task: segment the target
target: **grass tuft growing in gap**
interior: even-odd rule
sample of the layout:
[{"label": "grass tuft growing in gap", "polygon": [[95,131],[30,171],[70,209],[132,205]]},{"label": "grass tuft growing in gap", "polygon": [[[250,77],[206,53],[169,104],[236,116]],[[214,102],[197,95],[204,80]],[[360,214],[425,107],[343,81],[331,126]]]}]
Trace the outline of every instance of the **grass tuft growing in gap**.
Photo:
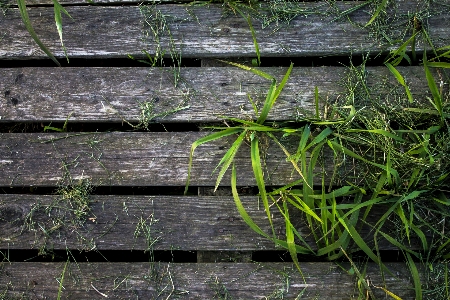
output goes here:
[{"label": "grass tuft growing in gap", "polygon": [[[228,118],[235,126],[222,128],[214,127],[217,131],[195,142],[192,146],[189,164],[189,175],[195,149],[202,144],[233,135],[237,137],[218,165],[219,171],[216,188],[231,165],[231,187],[236,206],[243,220],[256,232],[271,240],[277,245],[289,250],[294,263],[301,273],[297,255],[302,253],[323,256],[332,261],[344,256],[352,263],[352,253],[362,250],[372,261],[378,264],[382,273],[391,273],[379,257],[378,240],[383,239],[404,252],[414,284],[417,299],[422,299],[423,291],[417,260],[424,260],[420,253],[410,249],[413,240],[418,240],[423,253],[439,250],[442,259],[447,259],[450,242],[450,236],[446,219],[450,202],[447,188],[450,176],[450,158],[449,95],[438,88],[428,66],[427,57],[424,52],[424,71],[423,80],[428,83],[432,98],[424,99],[413,99],[404,79],[391,63],[386,65],[404,92],[388,89],[388,95],[375,95],[367,85],[367,73],[364,66],[350,66],[342,83],[346,90],[345,94],[331,102],[319,106],[320,89],[316,88],[314,93],[316,112],[299,120],[292,127],[290,123],[275,126],[265,121],[290,75],[292,64],[279,84],[268,74],[257,69],[236,64],[232,64],[271,81],[263,107],[254,109],[257,115],[253,121]],[[244,140],[249,144],[253,171],[268,222],[273,230],[272,214],[276,212],[284,219],[285,236],[264,232],[253,220],[241,203],[237,190],[238,178],[234,160],[237,151],[245,145]],[[261,162],[259,142],[263,137],[268,138],[284,152],[297,179],[283,187],[271,191],[266,188],[266,177],[270,170],[264,170]],[[315,242],[308,242],[296,229],[299,220],[292,220],[290,211],[300,210]],[[360,297],[368,297],[372,292],[363,273],[359,273]],[[368,223],[376,209],[385,212],[373,223]],[[370,226],[372,237],[363,237],[360,231],[365,226]],[[287,137],[297,142],[297,147],[293,148],[287,144]],[[391,297],[398,297],[383,286],[381,290]],[[430,247],[429,237],[431,233],[435,239],[434,247]],[[322,182],[320,190],[313,185]],[[357,270],[353,264],[355,275]]]}]

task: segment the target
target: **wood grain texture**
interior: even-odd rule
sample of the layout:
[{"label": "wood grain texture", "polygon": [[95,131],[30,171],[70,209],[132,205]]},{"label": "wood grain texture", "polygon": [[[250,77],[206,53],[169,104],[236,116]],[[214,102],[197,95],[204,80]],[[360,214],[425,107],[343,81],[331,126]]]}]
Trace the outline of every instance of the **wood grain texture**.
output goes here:
[{"label": "wood grain texture", "polygon": [[[66,268],[61,299],[105,299],[105,296],[114,299],[130,298],[152,299],[219,299],[264,299],[276,293],[284,299],[294,299],[305,289],[302,299],[328,299],[332,300],[351,299],[357,295],[356,279],[332,263],[303,263],[301,267],[304,275],[304,281],[292,264],[286,263],[252,264],[247,263],[187,264],[175,263],[171,264],[163,263],[70,263]],[[59,283],[65,264],[66,263],[3,263],[1,271],[0,288],[7,291],[7,295],[25,295],[34,299],[55,299],[58,293]],[[388,264],[389,269],[398,277],[387,274],[382,280],[378,266],[368,263],[366,275],[372,285],[385,286],[390,291],[403,299],[414,299],[414,294],[407,267],[402,264]],[[387,296],[383,290],[372,287],[377,300]],[[349,264],[344,264],[344,268],[349,268]]]},{"label": "wood grain texture", "polygon": [[[338,2],[331,5],[324,1],[303,3],[298,4],[306,11],[316,11],[314,13],[292,20],[288,26],[274,32],[273,28],[262,29],[261,23],[255,21],[254,24],[261,55],[271,57],[345,55],[384,51],[398,47],[402,42],[394,47],[387,47],[383,41],[375,39],[371,31],[362,26],[371,18],[366,9],[360,9],[350,15],[351,21],[344,17],[336,17],[336,8],[339,13],[353,8],[363,2]],[[142,55],[141,50],[146,49],[150,54],[155,52],[155,43],[145,35],[139,8],[130,6],[119,7],[75,6],[68,9],[73,19],[65,18],[63,27],[65,44],[69,58],[102,58],[125,57],[129,54],[137,56]],[[157,8],[171,20],[171,30],[175,47],[182,50],[182,57],[219,57],[256,56],[253,41],[246,19],[234,14],[224,19],[221,5],[211,5],[207,7],[188,7],[181,5],[161,5]],[[35,44],[24,27],[17,9],[9,9],[5,17],[0,17],[0,28],[4,28],[5,32],[0,48],[0,58],[13,59],[46,58],[45,54]],[[30,9],[29,14],[35,30],[41,39],[57,57],[64,57],[54,23],[54,13],[51,7]],[[438,3],[432,17],[425,20],[430,37],[438,47],[449,44],[450,17],[447,9],[443,9]],[[405,39],[411,35],[411,25],[407,18],[403,23],[388,29],[392,40]],[[394,13],[400,16],[405,16],[418,9],[416,1],[399,1]],[[169,49],[169,38],[161,36],[162,49]],[[420,42],[416,49],[420,51],[425,46]]]},{"label": "wood grain texture", "polygon": [[[209,122],[223,120],[221,116],[231,116],[244,119],[255,118],[254,110],[248,99],[248,95],[262,107],[270,82],[250,72],[232,67],[224,68],[185,68],[180,71],[182,80],[176,88],[173,83],[173,76],[169,69],[151,68],[36,68],[0,69],[0,122],[33,121],[41,122],[64,121],[71,114],[69,122],[122,122],[122,118],[132,122],[138,122],[141,111],[139,103],[154,102],[154,115],[166,112],[178,107],[190,106],[188,108],[166,116],[157,117],[153,121],[166,122]],[[287,84],[269,116],[269,120],[290,120],[310,114],[314,115],[314,87],[318,87],[322,105],[326,101],[332,103],[345,93],[344,80],[348,71],[346,67],[318,67],[302,68],[294,68]],[[405,95],[404,89],[385,67],[367,67],[367,85],[374,98],[384,101],[387,93]],[[416,101],[423,101],[429,93],[422,67],[398,67],[399,72],[403,75],[411,90]],[[263,71],[272,75],[280,81],[287,68],[262,68]]]},{"label": "wood grain texture", "polygon": [[[90,178],[94,185],[109,186],[182,186],[186,183],[190,149],[193,142],[207,134],[198,132],[151,132],[145,133],[118,132],[114,133],[18,134],[0,133],[0,186],[55,186],[63,177],[67,170],[74,179]],[[191,186],[215,186],[216,174],[212,175],[216,166],[236,137],[230,136],[221,140],[202,145],[196,151],[194,156],[191,179]],[[285,154],[275,145],[268,144],[266,160],[267,167],[266,185],[283,185],[298,178],[292,171],[292,165],[285,160]],[[255,185],[248,146],[243,144],[237,154],[235,159],[240,186]],[[230,186],[230,177],[226,173],[221,184],[225,186]],[[332,169],[331,161],[326,161],[326,167]],[[317,183],[321,183],[321,178],[317,178]]]},{"label": "wood grain texture", "polygon": [[[197,196],[143,196],[91,195],[90,209],[86,216],[86,221],[82,224],[76,223],[72,208],[67,200],[61,201],[58,196],[44,195],[27,195],[1,194],[0,199],[0,249],[39,249],[44,246],[48,249],[113,250],[149,250],[149,240],[155,242],[152,247],[157,250],[214,251],[235,251],[280,250],[272,242],[252,231],[239,215],[232,197],[226,196],[201,197]],[[271,230],[265,211],[258,206],[258,199],[254,196],[241,196],[242,203],[256,224],[270,236]],[[317,249],[310,230],[298,209],[292,208],[290,214],[290,220],[312,248]],[[272,211],[275,232],[278,239],[285,239],[285,220],[274,207]],[[366,221],[375,224],[386,210],[383,206],[377,206],[371,213]],[[366,241],[369,246],[374,246],[373,235],[368,227],[363,227],[359,233]],[[379,238],[378,243],[380,250],[397,250],[395,247]],[[412,239],[411,249],[419,249],[419,243]],[[149,231],[139,231],[144,222]],[[382,231],[390,232],[388,225]]]}]

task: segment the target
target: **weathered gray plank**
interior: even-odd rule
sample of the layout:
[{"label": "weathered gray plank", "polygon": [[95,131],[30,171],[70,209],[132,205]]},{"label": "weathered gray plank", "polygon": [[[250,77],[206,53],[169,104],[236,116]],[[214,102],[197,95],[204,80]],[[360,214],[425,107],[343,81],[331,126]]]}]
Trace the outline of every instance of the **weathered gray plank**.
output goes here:
[{"label": "weathered gray plank", "polygon": [[[332,13],[337,6],[342,12],[362,3],[353,1],[334,3],[332,8],[326,1],[314,3],[300,3],[305,10],[313,10],[317,13],[292,20],[286,28],[273,32],[273,28],[261,29],[261,23],[254,21],[259,46],[262,56],[295,56],[350,55],[369,51],[373,53],[382,50],[388,50],[382,42],[375,40],[371,31],[354,25],[344,17],[334,21],[336,15]],[[86,58],[101,57],[124,57],[128,54],[141,55],[141,50],[146,49],[153,54],[156,46],[144,38],[139,7],[86,7],[70,7],[69,11],[74,20],[64,19],[64,34],[65,44],[69,56]],[[171,24],[174,46],[182,49],[182,57],[217,57],[256,56],[253,41],[246,19],[236,15],[223,19],[221,5],[212,5],[208,7],[191,7],[189,11],[183,5],[162,5],[158,7],[164,15],[175,17]],[[5,18],[0,16],[0,27],[6,31],[0,46],[0,58],[9,59],[46,58],[45,54],[37,47],[27,32],[16,9],[9,9]],[[29,14],[34,26],[42,41],[59,57],[64,56],[54,24],[53,8],[31,8]],[[449,44],[448,28],[450,28],[449,12],[438,5],[438,14],[427,20],[429,33],[436,46]],[[417,10],[417,3],[409,1],[400,1],[394,14],[407,16]],[[352,22],[364,25],[371,17],[365,9],[361,9],[351,15]],[[404,38],[404,32],[413,25],[407,22],[393,29],[392,40]],[[169,39],[161,36],[162,49],[168,49]],[[423,44],[419,44],[417,50],[423,49]]]},{"label": "weathered gray plank", "polygon": [[[218,299],[265,299],[270,296],[283,295],[283,299],[294,299],[306,288],[301,299],[328,299],[332,300],[349,299],[357,296],[356,278],[349,275],[333,263],[301,263],[304,280],[292,264],[286,263],[255,264],[235,263],[200,264],[134,263],[71,263],[66,266],[61,299],[105,299],[105,297],[116,299],[126,298],[155,299]],[[0,289],[5,290],[7,295],[22,295],[37,299],[56,299],[65,263],[3,263],[0,278]],[[403,299],[413,299],[415,294],[411,287],[410,275],[406,266],[398,263],[387,264],[389,268],[398,278],[385,274],[384,281],[376,264],[369,263],[366,274],[377,300],[386,297],[385,292],[372,286],[383,286]],[[348,263],[343,266],[349,268]]]},{"label": "weathered gray plank", "polygon": [[[184,186],[186,182],[190,148],[193,142],[207,133],[198,132],[179,132],[117,133],[18,134],[0,133],[0,186],[55,186],[68,170],[73,178],[91,178],[95,185],[110,186],[110,185],[127,186]],[[201,146],[196,150],[193,163],[191,185],[206,186],[215,186],[216,175],[212,175],[214,169],[235,137],[231,137]],[[292,167],[285,159],[285,155],[277,145],[268,145],[268,154],[265,160],[270,177],[266,184],[283,185],[298,178],[292,171]],[[235,159],[240,185],[255,185],[248,146],[243,144]],[[226,186],[230,185],[230,177],[226,175],[222,181],[222,185]],[[327,162],[326,167],[332,169],[331,163]],[[56,138],[53,143],[47,141],[52,139]],[[320,177],[316,183],[321,183]]]},{"label": "weathered gray plank", "polygon": [[[155,241],[153,248],[157,250],[216,251],[234,251],[277,250],[274,244],[250,229],[241,218],[236,208],[232,197],[164,196],[145,196],[91,195],[91,210],[87,213],[85,223],[79,224],[67,201],[58,201],[58,196],[38,195],[9,195],[1,194],[0,199],[0,249],[39,249],[43,247],[48,249],[119,250],[147,250],[150,242]],[[242,196],[242,202],[257,225],[267,233],[271,235],[271,229],[265,211],[259,207],[257,197]],[[290,215],[291,221],[312,247],[316,248],[309,228],[297,209],[292,209]],[[273,219],[275,231],[279,239],[285,239],[285,220],[273,207]],[[382,206],[373,210],[367,221],[375,224],[385,211]],[[368,245],[373,245],[373,234],[369,233],[370,229],[363,227],[359,234],[365,238]],[[380,250],[391,250],[396,248],[390,244],[379,240]],[[150,238],[146,235],[145,230],[138,234],[143,221],[149,230]],[[416,248],[418,244],[413,241],[411,248]]]},{"label": "weathered gray plank", "polygon": [[[148,245],[144,232],[139,236],[133,236],[142,218],[151,228],[152,238],[158,241],[153,246],[158,250],[256,250],[260,249],[275,250],[274,245],[254,232],[243,222],[235,208],[232,197],[129,196],[92,196],[92,210],[87,217],[96,221],[89,220],[77,229],[71,222],[75,217],[66,210],[58,210],[63,204],[55,204],[56,196],[24,195],[0,195],[0,228],[2,233],[0,239],[0,248],[21,249],[39,248],[43,246],[56,249],[89,249],[93,247],[100,250],[146,250]],[[257,197],[242,197],[243,202],[255,220],[265,231],[271,232],[263,210],[258,210]],[[65,220],[64,226],[46,236],[40,226],[49,229],[55,225],[51,222],[59,217]],[[278,228],[284,222],[278,217],[274,219]],[[54,207],[50,217],[44,210],[49,207]],[[308,231],[303,225],[306,237]],[[151,225],[152,215],[155,222]],[[30,222],[34,224],[27,228]]]},{"label": "weathered gray plank", "polygon": [[[132,122],[137,122],[141,112],[139,102],[154,101],[154,113],[158,114],[179,107],[189,106],[189,108],[163,117],[157,117],[154,121],[173,122],[206,122],[222,120],[220,116],[230,116],[247,119],[254,117],[254,112],[247,95],[248,94],[261,105],[264,101],[270,82],[252,73],[236,68],[182,68],[181,73],[182,80],[176,88],[173,83],[173,75],[169,69],[151,68],[38,68],[0,69],[0,122],[19,121],[37,121],[41,122],[64,121],[71,114],[69,122],[91,121],[106,122],[120,122],[123,118]],[[304,115],[305,110],[314,113],[314,87],[317,86],[323,102],[327,100],[331,103],[345,92],[343,79],[348,69],[343,67],[314,67],[309,68],[294,68],[284,90],[269,116],[269,120],[285,120]],[[367,86],[374,96],[382,98],[388,92],[392,92],[396,88],[399,95],[404,94],[404,90],[386,67],[367,67]],[[399,67],[398,69],[409,85],[415,99],[419,101],[424,99],[429,93],[422,67]],[[281,80],[287,68],[263,68],[262,70]]]}]

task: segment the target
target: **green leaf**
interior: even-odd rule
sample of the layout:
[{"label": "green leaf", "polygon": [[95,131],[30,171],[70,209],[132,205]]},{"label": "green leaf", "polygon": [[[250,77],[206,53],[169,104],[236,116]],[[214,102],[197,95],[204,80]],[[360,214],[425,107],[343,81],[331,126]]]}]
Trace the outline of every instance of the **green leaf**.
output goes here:
[{"label": "green leaf", "polygon": [[257,121],[257,123],[262,124],[266,119],[275,102],[280,94],[286,83],[289,77],[293,67],[293,63],[291,63],[291,64],[279,85],[277,88],[275,78],[272,82],[272,84],[267,95],[263,108],[262,107],[261,113]]},{"label": "green leaf", "polygon": [[63,287],[63,285],[65,274],[66,271],[69,263],[69,259],[68,259],[65,264],[62,272],[60,280],[59,285],[57,296],[57,300],[59,300],[61,299],[61,295]]},{"label": "green leaf", "polygon": [[427,66],[430,67],[446,68],[450,68],[450,63],[444,62],[429,62],[428,61]]},{"label": "green leaf", "polygon": [[319,95],[318,88],[319,87],[315,86],[315,105],[316,119],[320,120],[319,105]]},{"label": "green leaf", "polygon": [[52,0],[54,5],[54,9],[55,19],[57,30],[60,38],[61,44],[67,60],[68,63],[69,61],[69,60],[66,49],[63,42],[62,31],[62,20],[61,11],[69,17],[72,18],[70,15],[60,3],[56,0]]},{"label": "green leaf", "polygon": [[[386,166],[370,161],[360,156],[348,149],[333,141],[327,140],[329,141],[327,141],[329,145],[333,150],[337,150],[341,151],[345,154],[362,161],[372,165],[380,168],[386,171],[388,171],[386,167]],[[400,181],[398,172],[394,169],[390,168],[389,173],[393,175],[396,178],[396,182],[399,183]]]},{"label": "green leaf", "polygon": [[433,101],[430,101],[436,109],[441,117],[444,118],[442,101],[439,90],[438,89],[434,79],[431,73],[428,68],[428,64],[426,56],[426,51],[424,51],[423,60],[425,72],[429,88],[433,96]]},{"label": "green leaf", "polygon": [[258,43],[256,37],[256,33],[252,25],[251,18],[250,16],[246,16],[248,17],[246,18],[251,31],[252,36],[255,49],[255,50],[257,57],[257,65],[260,66],[261,64],[260,52]]},{"label": "green leaf", "polygon": [[412,275],[415,288],[414,288],[416,295],[415,300],[422,300],[422,291],[420,278],[418,270],[412,258],[408,252],[405,252],[407,259],[408,266],[411,272],[411,276]]},{"label": "green leaf", "polygon": [[35,32],[33,27],[32,27],[26,7],[25,0],[17,0],[18,5],[21,16],[24,24],[27,30],[33,39],[40,48],[41,50],[45,52],[47,56],[51,58],[58,66],[62,66],[60,64],[51,52],[40,40]]},{"label": "green leaf", "polygon": [[247,132],[248,131],[243,131],[235,141],[223,157],[216,168],[221,165],[222,165],[222,167],[217,177],[214,192],[216,191],[225,173],[226,172],[233,161],[235,156],[243,141]]},{"label": "green leaf", "polygon": [[382,10],[386,7],[387,1],[388,0],[383,0],[381,4],[378,5],[377,9],[373,15],[372,16],[372,17],[364,27],[366,27],[370,25],[378,16]]},{"label": "green leaf", "polygon": [[380,265],[381,265],[381,261],[379,259],[368,246],[361,237],[354,227],[346,222],[345,219],[338,217],[338,220],[350,235],[361,250],[365,252],[374,262]]},{"label": "green leaf", "polygon": [[274,237],[275,237],[275,231],[273,226],[272,219],[269,206],[268,199],[265,187],[264,178],[259,151],[258,137],[255,135],[251,141],[251,159],[253,171],[258,188],[260,196],[264,206],[269,222],[271,226]]},{"label": "green leaf", "polygon": [[191,146],[190,157],[189,156],[188,172],[187,177],[184,194],[186,194],[189,186],[190,181],[190,177],[194,152],[197,147],[205,143],[213,141],[230,135],[239,133],[243,131],[243,129],[241,128],[227,128],[225,130],[208,135],[195,141]]},{"label": "green leaf", "polygon": [[230,62],[222,60],[218,60],[218,61],[232,65],[248,71],[250,71],[259,76],[269,80],[275,80],[272,76],[267,73],[266,73],[255,68],[253,68],[240,64],[232,62]]},{"label": "green leaf", "polygon": [[398,81],[404,88],[410,103],[413,103],[413,98],[409,88],[405,81],[403,77],[394,66],[393,67],[390,63],[386,62],[385,64]]},{"label": "green leaf", "polygon": [[288,209],[287,204],[286,202],[283,202],[284,212],[286,223],[285,228],[286,226],[286,240],[288,247],[289,252],[294,263],[301,275],[303,279],[304,280],[305,280],[301,270],[300,267],[295,246],[294,240],[294,236],[291,225],[290,220],[288,223],[289,217],[289,213]]}]

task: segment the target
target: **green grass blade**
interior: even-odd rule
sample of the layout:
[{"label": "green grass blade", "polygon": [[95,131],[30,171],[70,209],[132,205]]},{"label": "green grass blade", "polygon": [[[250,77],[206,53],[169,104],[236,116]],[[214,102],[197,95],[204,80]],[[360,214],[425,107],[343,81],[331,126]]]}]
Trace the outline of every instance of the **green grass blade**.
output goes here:
[{"label": "green grass blade", "polygon": [[377,9],[372,16],[372,17],[364,27],[366,27],[370,25],[376,19],[383,9],[385,9],[385,8],[387,4],[387,0],[383,0],[381,4],[378,5]]},{"label": "green grass blade", "polygon": [[416,234],[419,238],[422,244],[422,247],[425,252],[428,251],[428,243],[425,235],[422,230],[412,223],[410,223],[410,226],[411,228]]},{"label": "green grass blade", "polygon": [[444,62],[428,62],[427,65],[429,67],[446,68],[450,68],[450,63]]},{"label": "green grass blade", "polygon": [[408,45],[414,41],[416,36],[420,31],[418,31],[409,39],[405,42],[398,48],[392,53],[387,62],[389,62],[393,59],[394,59],[392,63],[393,66],[397,66],[401,61],[403,58],[407,59],[409,63],[411,63],[409,59],[406,55],[406,49]]},{"label": "green grass blade", "polygon": [[318,88],[319,87],[315,86],[315,107],[316,119],[320,120],[319,103],[319,95]]},{"label": "green grass blade", "polygon": [[184,194],[186,194],[189,186],[190,181],[190,177],[192,168],[192,164],[194,152],[197,147],[205,143],[213,141],[230,135],[239,133],[243,131],[243,129],[241,128],[229,128],[222,131],[211,134],[205,137],[199,139],[194,142],[191,146],[189,161],[188,168],[188,172],[187,177]]},{"label": "green grass blade", "polygon": [[297,152],[297,155],[301,155],[303,153],[306,146],[309,138],[310,136],[310,127],[311,126],[307,125],[303,127],[303,129],[302,136],[301,136]]},{"label": "green grass blade", "polygon": [[306,283],[305,279],[301,270],[298,259],[294,239],[294,234],[292,230],[291,224],[289,220],[289,213],[286,201],[284,201],[283,204],[284,212],[286,223],[285,228],[286,226],[286,241],[288,246],[288,250],[294,263],[297,268],[303,279],[304,283]]},{"label": "green grass blade", "polygon": [[403,77],[394,66],[393,67],[390,63],[386,62],[385,64],[398,81],[404,88],[410,103],[413,103],[413,98],[409,88],[405,81]]},{"label": "green grass blade", "polygon": [[414,288],[416,295],[415,300],[422,300],[422,290],[420,278],[418,270],[412,258],[408,252],[405,252],[405,256],[407,257],[407,263],[412,275],[415,288]]},{"label": "green grass blade", "polygon": [[250,71],[259,76],[269,80],[276,80],[272,77],[274,76],[269,75],[269,74],[254,68],[249,67],[244,65],[232,62],[225,61],[223,60],[218,60],[221,62],[229,64],[240,68],[245,70]]},{"label": "green grass blade", "polygon": [[[282,149],[288,159],[291,155],[288,150],[284,147],[274,135],[268,132],[267,135],[268,136]],[[290,160],[294,168],[298,173],[302,179],[303,179],[305,184],[310,188],[312,189],[312,188],[306,179],[302,171],[294,160]]]},{"label": "green grass blade", "polygon": [[237,181],[236,170],[234,165],[233,163],[232,169],[231,182],[232,194],[238,211],[245,222],[250,228],[259,234],[269,239],[272,239],[268,234],[261,230],[261,228],[257,225],[254,222],[248,214],[243,205],[240,199],[239,195],[237,191]]},{"label": "green grass blade", "polygon": [[61,11],[69,17],[72,18],[70,15],[62,5],[56,0],[52,0],[54,5],[54,9],[55,19],[57,30],[60,38],[61,44],[62,47],[66,57],[68,64],[69,60],[66,49],[63,42],[62,29],[62,20]]},{"label": "green grass blade", "polygon": [[378,229],[376,229],[376,232],[381,234],[385,239],[393,245],[404,251],[409,253],[417,257],[419,257],[419,255],[418,253],[411,250],[403,244],[399,242],[395,239],[389,235],[383,232]]},{"label": "green grass blade", "polygon": [[264,206],[274,237],[275,237],[275,231],[273,225],[272,219],[269,206],[268,199],[265,187],[264,178],[259,151],[259,144],[257,135],[252,137],[251,144],[251,159],[253,171],[258,188],[260,196]]},{"label": "green grass blade", "polygon": [[219,164],[223,164],[221,169],[216,180],[216,184],[215,187],[214,192],[216,191],[225,173],[226,172],[233,161],[235,156],[243,141],[247,132],[248,131],[243,131],[239,136],[232,145],[224,156]]},{"label": "green grass blade", "polygon": [[397,214],[402,222],[404,226],[405,231],[407,236],[408,241],[410,244],[410,235],[409,222],[406,218],[404,211],[401,205],[398,205],[396,211]]},{"label": "green grass blade", "polygon": [[27,30],[33,39],[36,43],[41,49],[49,57],[59,66],[61,66],[60,64],[51,52],[40,40],[35,32],[28,15],[26,7],[25,0],[17,0],[18,5],[21,16],[24,24]]},{"label": "green grass blade", "polygon": [[[276,82],[274,79],[270,89],[262,110],[260,115],[257,121],[257,123],[262,124],[266,119],[275,102],[279,96],[285,85],[287,81],[288,80],[293,67],[293,63],[291,63],[290,66],[287,71],[282,80],[278,86],[276,86]],[[275,88],[275,90],[272,89]]]},{"label": "green grass blade", "polygon": [[304,149],[303,151],[306,151],[313,146],[320,143],[326,138],[333,133],[333,130],[331,128],[327,127],[321,131]]},{"label": "green grass blade", "polygon": [[[386,171],[387,171],[386,166],[376,163],[375,163],[364,158],[348,149],[333,141],[327,140],[329,141],[327,141],[330,147],[334,151],[338,150],[343,152],[345,154],[362,161],[364,162],[380,168]],[[396,179],[397,183],[399,182],[399,176],[398,172],[394,169],[391,168],[389,171]]]},{"label": "green grass blade", "polygon": [[248,17],[246,18],[251,31],[252,36],[255,49],[255,50],[257,57],[258,66],[262,65],[261,64],[260,52],[258,43],[256,37],[256,33],[252,25],[251,18],[250,16],[246,16]]},{"label": "green grass blade", "polygon": [[[323,223],[323,221],[307,204],[299,197],[295,195],[291,195],[295,200],[296,198],[297,203],[293,202],[293,205],[298,209],[301,211],[317,220],[319,223]],[[297,204],[298,203],[300,204]]]},{"label": "green grass blade", "polygon": [[431,102],[438,112],[442,119],[443,118],[444,118],[442,101],[439,90],[438,89],[434,79],[431,73],[428,68],[428,64],[426,56],[426,52],[424,51],[423,61],[424,65],[425,72],[429,88],[433,96],[433,101]]},{"label": "green grass blade", "polygon": [[382,263],[379,259],[368,246],[353,226],[347,222],[342,218],[338,217],[338,220],[350,235],[354,241],[362,251],[364,251],[375,263],[380,264]]},{"label": "green grass blade", "polygon": [[63,287],[64,278],[67,267],[69,263],[69,260],[67,260],[64,266],[64,268],[61,275],[61,279],[60,279],[58,291],[57,296],[57,300],[60,300],[61,298],[62,291]]}]

